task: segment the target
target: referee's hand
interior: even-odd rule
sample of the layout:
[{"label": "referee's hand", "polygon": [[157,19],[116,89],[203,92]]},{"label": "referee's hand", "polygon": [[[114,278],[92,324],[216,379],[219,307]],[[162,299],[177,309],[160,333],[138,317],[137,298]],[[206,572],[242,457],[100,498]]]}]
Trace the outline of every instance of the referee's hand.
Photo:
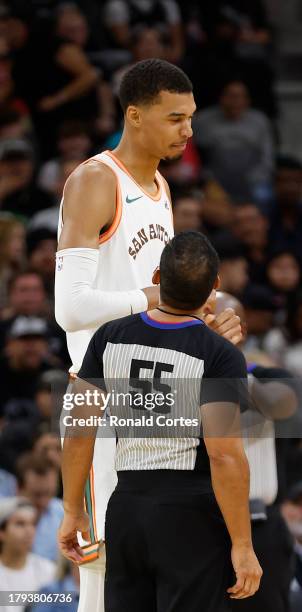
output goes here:
[{"label": "referee's hand", "polygon": [[259,588],[260,582],[263,572],[253,549],[252,546],[233,545],[231,555],[233,567],[236,575],[236,583],[231,587],[227,591],[232,599],[241,599],[249,597],[255,594],[255,593]]},{"label": "referee's hand", "polygon": [[77,515],[72,514],[65,511],[62,523],[58,532],[58,540],[60,551],[66,558],[75,563],[81,563],[83,560],[83,552],[78,541],[77,532],[81,532],[84,540],[89,541],[89,518],[87,513],[83,511]]}]

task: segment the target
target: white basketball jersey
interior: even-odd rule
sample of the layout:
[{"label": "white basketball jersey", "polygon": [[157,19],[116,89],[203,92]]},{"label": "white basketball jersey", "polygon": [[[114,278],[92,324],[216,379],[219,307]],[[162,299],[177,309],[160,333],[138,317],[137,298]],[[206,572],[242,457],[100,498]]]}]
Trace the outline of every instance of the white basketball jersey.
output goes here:
[{"label": "white basketball jersey", "polygon": [[[173,235],[173,222],[171,204],[165,188],[164,181],[158,171],[155,178],[158,188],[157,194],[152,196],[145,192],[130,174],[124,166],[109,150],[91,158],[110,167],[115,174],[117,179],[116,210],[113,222],[108,230],[100,235],[99,244],[100,257],[94,288],[106,291],[125,291],[147,287],[152,285],[152,276],[155,269],[159,264],[161,254],[165,245]],[[72,371],[77,372],[80,367],[90,339],[95,330],[84,330],[77,332],[67,332],[67,342],[69,351],[73,364]],[[60,208],[58,235],[59,240],[63,223],[63,197]]]},{"label": "white basketball jersey", "polygon": [[[117,179],[116,208],[114,220],[107,231],[99,235],[99,262],[94,287],[106,291],[126,291],[151,286],[153,273],[159,264],[162,251],[164,247],[174,234],[171,204],[160,173],[156,172],[157,193],[152,197],[138,184],[125,167],[109,150],[90,159],[106,165],[115,173]],[[114,470],[114,460],[116,441],[112,438],[100,438],[96,437],[93,465],[86,487],[85,498],[86,508],[90,516],[90,530],[91,544],[84,547],[85,561],[93,560],[97,556],[98,543],[104,536],[105,514],[109,498],[116,485],[116,474]],[[72,369],[75,373],[79,370],[89,342],[95,330],[83,330],[78,332],[67,333],[68,348],[73,364]],[[60,208],[58,240],[63,226],[64,213],[63,208],[64,201],[63,197]]]}]

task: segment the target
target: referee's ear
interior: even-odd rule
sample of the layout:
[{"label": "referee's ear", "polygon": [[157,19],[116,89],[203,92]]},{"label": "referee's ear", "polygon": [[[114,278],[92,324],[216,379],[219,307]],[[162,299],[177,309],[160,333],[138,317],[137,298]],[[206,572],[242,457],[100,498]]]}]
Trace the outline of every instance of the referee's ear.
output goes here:
[{"label": "referee's ear", "polygon": [[153,274],[152,279],[152,283],[155,285],[159,285],[160,283],[160,270],[158,266],[154,271]]}]

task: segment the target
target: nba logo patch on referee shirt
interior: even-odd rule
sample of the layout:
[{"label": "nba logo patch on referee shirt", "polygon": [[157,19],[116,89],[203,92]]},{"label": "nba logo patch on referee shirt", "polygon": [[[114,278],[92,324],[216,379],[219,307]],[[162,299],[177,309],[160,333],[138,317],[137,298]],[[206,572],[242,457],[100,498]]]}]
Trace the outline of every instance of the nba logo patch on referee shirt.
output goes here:
[{"label": "nba logo patch on referee shirt", "polygon": [[58,272],[62,270],[63,266],[63,257],[61,256],[57,258],[57,270]]}]

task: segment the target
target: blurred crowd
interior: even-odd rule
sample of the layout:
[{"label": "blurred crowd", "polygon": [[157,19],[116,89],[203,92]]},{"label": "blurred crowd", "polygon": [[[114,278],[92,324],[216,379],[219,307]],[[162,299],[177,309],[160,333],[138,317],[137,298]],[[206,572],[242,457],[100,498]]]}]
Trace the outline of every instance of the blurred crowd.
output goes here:
[{"label": "blurred crowd", "polygon": [[[121,136],[123,116],[116,97],[123,73],[133,62],[152,57],[164,58],[182,67],[193,81],[197,110],[193,122],[194,133],[180,162],[162,162],[160,170],[171,186],[176,232],[190,229],[201,230],[210,237],[220,256],[221,289],[237,297],[243,305],[247,335],[244,350],[249,360],[265,366],[277,366],[298,379],[302,372],[302,293],[301,282],[302,232],[302,162],[290,153],[279,155],[278,102],[274,93],[276,40],[263,0],[94,0],[0,0],[0,368],[1,376],[0,427],[0,576],[12,590],[30,583],[31,590],[37,590],[47,582],[55,580],[57,589],[78,591],[78,571],[59,560],[55,533],[62,517],[59,438],[54,432],[52,387],[65,384],[70,363],[64,334],[54,320],[53,289],[58,213],[64,182],[77,165],[95,153],[116,147]],[[302,421],[296,416],[295,434],[282,457],[286,482],[282,499],[278,499],[296,541],[301,572],[296,574],[293,599],[302,587]],[[19,558],[19,569],[13,564]]]}]

